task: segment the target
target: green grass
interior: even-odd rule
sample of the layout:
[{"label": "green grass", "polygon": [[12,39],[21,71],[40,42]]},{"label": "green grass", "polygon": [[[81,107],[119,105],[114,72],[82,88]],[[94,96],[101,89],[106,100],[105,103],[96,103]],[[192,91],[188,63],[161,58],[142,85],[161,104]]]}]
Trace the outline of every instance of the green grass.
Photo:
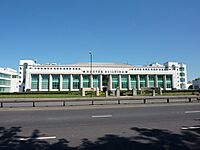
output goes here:
[{"label": "green grass", "polygon": [[[38,93],[34,92],[36,93],[2,93],[0,94],[0,98],[85,98],[81,96],[80,93],[76,92],[72,92],[66,93],[61,92],[53,93],[51,92],[47,93],[49,92],[43,93]],[[91,92],[86,92],[85,94],[86,96],[84,97],[91,97]],[[100,93],[100,97],[104,97],[105,95],[105,93],[101,92]],[[96,97],[95,93],[93,91],[92,96],[92,97]]]},{"label": "green grass", "polygon": [[[80,94],[79,92],[46,92],[29,92],[24,93],[2,93],[0,94],[0,98],[83,98]],[[163,96],[177,96],[192,95],[196,95],[197,92],[195,91],[163,91]],[[150,92],[145,92],[141,95],[140,94],[140,92],[138,92],[138,96],[147,96],[151,96],[153,94]],[[126,91],[122,91],[121,95],[127,95],[131,96],[131,92],[130,91],[124,92]],[[86,96],[84,97],[91,97],[91,92],[86,92]],[[100,92],[100,97],[104,97],[105,95],[105,93],[104,92]],[[92,95],[93,97],[97,97],[95,95],[95,92],[93,92]],[[156,96],[160,96],[157,94],[156,92]]]},{"label": "green grass", "polygon": [[0,98],[70,98],[77,97],[77,98],[82,96],[79,95],[75,95],[61,94],[25,94],[27,95],[23,94],[21,95],[19,94],[14,94],[10,95],[0,95]]},{"label": "green grass", "polygon": [[192,92],[170,92],[172,93],[169,92],[167,93],[163,93],[163,96],[175,96],[188,95],[194,95],[194,93]]}]

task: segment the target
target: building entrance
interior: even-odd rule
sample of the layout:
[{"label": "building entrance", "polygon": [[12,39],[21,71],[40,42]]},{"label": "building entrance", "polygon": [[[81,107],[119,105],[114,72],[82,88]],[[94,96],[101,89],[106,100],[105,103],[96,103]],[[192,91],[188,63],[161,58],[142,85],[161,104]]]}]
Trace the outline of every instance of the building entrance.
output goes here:
[{"label": "building entrance", "polygon": [[102,75],[102,85],[107,87],[109,83],[109,75]]}]

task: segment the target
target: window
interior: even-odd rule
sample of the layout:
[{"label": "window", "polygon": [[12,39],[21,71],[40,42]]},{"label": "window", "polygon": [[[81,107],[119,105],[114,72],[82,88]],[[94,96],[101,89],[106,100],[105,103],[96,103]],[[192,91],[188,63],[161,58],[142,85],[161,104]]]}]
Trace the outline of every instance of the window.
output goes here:
[{"label": "window", "polygon": [[52,75],[52,89],[59,89],[60,87],[59,88],[60,84],[60,75]]},{"label": "window", "polygon": [[186,76],[184,75],[186,74],[181,72],[180,75],[182,77]]},{"label": "window", "polygon": [[83,88],[89,88],[90,86],[90,75],[83,75]]},{"label": "window", "polygon": [[41,75],[42,79],[42,89],[48,89],[49,87],[49,74],[43,74]]},{"label": "window", "polygon": [[39,75],[37,74],[32,74],[31,77],[31,89],[38,89],[39,85]]},{"label": "window", "polygon": [[73,89],[80,89],[80,75],[73,75]]},{"label": "window", "polygon": [[164,86],[163,75],[159,75],[157,76],[158,78],[158,87],[164,88]]},{"label": "window", "polygon": [[93,87],[95,88],[99,87],[99,82],[100,78],[99,75],[93,75]]},{"label": "window", "polygon": [[10,86],[11,84],[10,80],[8,80],[0,79],[0,85]]},{"label": "window", "polygon": [[10,90],[10,88],[6,87],[0,87],[0,92],[9,92]]},{"label": "window", "polygon": [[128,75],[121,75],[121,80],[122,88],[128,88]]},{"label": "window", "polygon": [[12,78],[18,78],[18,75],[12,75]]},{"label": "window", "polygon": [[144,75],[140,75],[140,85],[141,89],[142,87],[146,87],[146,76]]},{"label": "window", "polygon": [[137,86],[137,79],[136,75],[130,75],[131,81],[131,89],[138,87]]},{"label": "window", "polygon": [[62,88],[65,89],[70,89],[70,75],[63,75],[63,81]]},{"label": "window", "polygon": [[172,69],[175,70],[176,70],[176,66],[174,65],[172,65]]},{"label": "window", "polygon": [[166,80],[167,88],[172,88],[172,75],[166,75]]},{"label": "window", "polygon": [[112,75],[112,88],[115,89],[119,87],[119,79],[118,75]]},{"label": "window", "polygon": [[185,78],[180,78],[180,82],[185,82]]},{"label": "window", "polygon": [[181,70],[179,71],[185,71],[185,68],[183,67],[178,68]]},{"label": "window", "polygon": [[155,75],[149,75],[149,87],[155,87]]},{"label": "window", "polygon": [[187,86],[183,83],[180,84],[181,89],[185,89],[186,87]]}]

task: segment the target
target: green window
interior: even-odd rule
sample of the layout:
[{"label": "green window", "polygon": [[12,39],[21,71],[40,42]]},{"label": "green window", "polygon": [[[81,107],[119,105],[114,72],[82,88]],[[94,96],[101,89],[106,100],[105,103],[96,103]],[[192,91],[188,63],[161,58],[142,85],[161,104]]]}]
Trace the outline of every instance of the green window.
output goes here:
[{"label": "green window", "polygon": [[52,89],[59,89],[60,87],[60,75],[56,74],[57,75],[52,75]]},{"label": "green window", "polygon": [[112,88],[115,89],[119,87],[119,79],[118,75],[112,75]]},{"label": "green window", "polygon": [[31,89],[38,89],[39,85],[39,75],[37,74],[32,74],[31,77]]},{"label": "green window", "polygon": [[155,87],[155,75],[149,75],[149,87]]},{"label": "green window", "polygon": [[0,87],[0,92],[10,92],[10,88],[6,87]]},{"label": "green window", "polygon": [[80,75],[73,75],[73,89],[80,89]]},{"label": "green window", "polygon": [[140,75],[140,85],[141,89],[142,87],[146,87],[146,76],[144,75]]},{"label": "green window", "polygon": [[0,73],[0,78],[11,78],[11,75],[2,73]]},{"label": "green window", "polygon": [[43,74],[41,75],[42,79],[42,89],[49,89],[49,74]]},{"label": "green window", "polygon": [[0,79],[0,85],[10,86],[11,84],[10,80],[8,80]]},{"label": "green window", "polygon": [[122,89],[127,88],[128,88],[128,75],[121,75],[121,79]]},{"label": "green window", "polygon": [[18,75],[12,75],[12,78],[18,78]]},{"label": "green window", "polygon": [[99,75],[93,75],[93,87],[95,88],[99,87],[99,82],[100,78]]},{"label": "green window", "polygon": [[70,89],[70,75],[63,75],[63,83],[62,88],[65,89]]},{"label": "green window", "polygon": [[90,86],[90,75],[83,75],[83,88],[89,88]]},{"label": "green window", "polygon": [[158,78],[158,87],[164,88],[164,86],[163,75],[159,75],[157,76]]},{"label": "green window", "polygon": [[172,88],[172,75],[166,75],[166,80],[167,88]]},{"label": "green window", "polygon": [[131,89],[137,88],[137,76],[135,75],[130,75],[131,81]]}]

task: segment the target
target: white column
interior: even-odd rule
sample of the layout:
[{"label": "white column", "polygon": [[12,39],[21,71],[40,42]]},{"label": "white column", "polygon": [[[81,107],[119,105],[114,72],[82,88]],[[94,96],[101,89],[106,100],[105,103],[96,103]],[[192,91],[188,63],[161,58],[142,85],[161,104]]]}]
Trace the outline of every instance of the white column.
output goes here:
[{"label": "white column", "polygon": [[38,91],[42,91],[42,76],[43,75],[39,74],[39,86]]},{"label": "white column", "polygon": [[74,90],[73,89],[73,77],[71,73],[70,75],[70,91]]},{"label": "white column", "polygon": [[119,81],[118,85],[119,83],[119,90],[123,89],[122,88],[121,75],[122,74],[119,74],[119,78],[118,83]]},{"label": "white column", "polygon": [[30,90],[31,90],[31,72],[30,74],[28,70],[26,73],[25,80],[25,91]]},{"label": "white column", "polygon": [[90,87],[93,88],[93,75],[90,75]]},{"label": "white column", "polygon": [[60,81],[59,79],[60,83],[59,82],[60,87],[59,90],[62,91],[63,83],[63,77],[61,73],[60,76]]},{"label": "white column", "polygon": [[157,89],[158,85],[158,77],[159,76],[155,75],[155,86]]},{"label": "white column", "polygon": [[164,81],[164,88],[166,91],[167,87],[166,76],[165,74],[163,78],[164,79],[163,83]]},{"label": "white column", "polygon": [[49,74],[49,91],[52,91],[52,76],[53,75]]},{"label": "white column", "polygon": [[128,90],[131,90],[131,77],[129,73],[128,78]]},{"label": "white column", "polygon": [[102,78],[102,74],[100,74],[99,77],[99,85],[100,91],[103,91],[103,86],[102,83],[103,85]]},{"label": "white column", "polygon": [[80,74],[80,88],[83,88],[83,76],[84,75]]},{"label": "white column", "polygon": [[149,87],[149,75],[146,75],[146,87]]},{"label": "white column", "polygon": [[137,90],[140,90],[140,75],[138,73],[137,78]]},{"label": "white column", "polygon": [[112,75],[109,75],[109,85],[108,83],[109,87],[109,90],[112,90]]}]

